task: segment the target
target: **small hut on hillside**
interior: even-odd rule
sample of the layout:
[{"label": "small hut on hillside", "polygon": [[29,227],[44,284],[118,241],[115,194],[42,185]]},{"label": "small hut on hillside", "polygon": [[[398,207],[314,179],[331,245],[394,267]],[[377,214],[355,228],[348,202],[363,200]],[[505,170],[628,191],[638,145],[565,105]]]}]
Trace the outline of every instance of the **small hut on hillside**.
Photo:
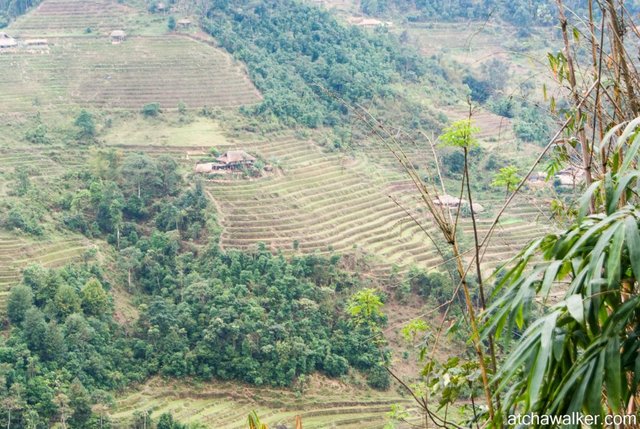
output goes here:
[{"label": "small hut on hillside", "polygon": [[242,150],[234,150],[232,151],[228,151],[216,158],[219,163],[223,165],[223,168],[240,168],[244,166],[252,166],[257,159],[246,152]]},{"label": "small hut on hillside", "polygon": [[110,33],[110,39],[112,44],[118,44],[123,42],[126,38],[126,33],[122,30],[115,30]]},{"label": "small hut on hillside", "polygon": [[460,204],[465,205],[468,201],[446,194],[442,195],[439,195],[432,200],[435,205],[440,206],[451,208],[457,208]]},{"label": "small hut on hillside", "polygon": [[191,20],[184,18],[180,19],[176,22],[178,28],[187,29],[191,26],[192,22]]},{"label": "small hut on hillside", "polygon": [[[431,201],[437,206],[444,207],[451,209],[458,209],[460,206],[468,208],[470,205],[466,200],[446,194],[442,195],[439,195]],[[477,203],[473,203],[473,213],[482,213],[485,209],[481,204]]]},{"label": "small hut on hillside", "polygon": [[16,47],[17,43],[15,39],[4,32],[0,32],[0,49],[4,49]]},{"label": "small hut on hillside", "polygon": [[584,171],[576,167],[572,166],[558,172],[554,177],[554,182],[562,186],[569,187],[574,187],[584,181]]},{"label": "small hut on hillside", "polygon": [[166,9],[166,4],[162,2],[160,2],[155,5],[155,11],[158,12],[165,12],[167,8]]},{"label": "small hut on hillside", "polygon": [[216,162],[205,162],[196,164],[195,168],[195,172],[204,174],[228,171],[240,169],[244,167],[252,167],[257,159],[243,150],[234,150],[232,151],[228,151],[216,158]]}]

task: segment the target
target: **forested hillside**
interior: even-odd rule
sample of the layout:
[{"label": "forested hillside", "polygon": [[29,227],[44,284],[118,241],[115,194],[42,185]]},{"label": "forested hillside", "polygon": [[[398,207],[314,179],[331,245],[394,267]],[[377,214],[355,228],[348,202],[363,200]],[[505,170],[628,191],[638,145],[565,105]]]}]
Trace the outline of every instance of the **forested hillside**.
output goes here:
[{"label": "forested hillside", "polygon": [[400,45],[395,38],[382,32],[373,34],[340,23],[328,11],[293,0],[282,0],[260,3],[248,0],[235,1],[215,1],[207,13],[203,25],[223,47],[248,66],[252,80],[265,96],[263,102],[251,112],[260,116],[263,121],[276,120],[288,125],[298,124],[310,127],[339,125],[347,119],[347,105],[392,99],[399,91],[391,85],[397,83],[423,83],[428,86],[450,88],[445,72],[436,62],[421,57],[410,48]]}]

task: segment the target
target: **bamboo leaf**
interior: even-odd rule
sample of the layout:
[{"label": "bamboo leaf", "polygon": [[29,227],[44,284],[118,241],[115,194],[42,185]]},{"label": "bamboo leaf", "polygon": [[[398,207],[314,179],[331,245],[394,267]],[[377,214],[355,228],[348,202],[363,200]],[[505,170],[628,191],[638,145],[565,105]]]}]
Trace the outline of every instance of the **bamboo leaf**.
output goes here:
[{"label": "bamboo leaf", "polygon": [[531,373],[529,387],[529,399],[533,407],[538,403],[540,392],[542,387],[542,383],[545,377],[546,369],[552,353],[552,341],[554,329],[556,325],[558,314],[556,311],[546,316],[540,338],[540,344],[536,358]]},{"label": "bamboo leaf", "polygon": [[605,379],[607,390],[607,397],[610,405],[614,412],[618,412],[622,410],[622,404],[621,400],[622,394],[621,376],[620,345],[619,338],[614,334],[607,344],[606,349],[606,362]]},{"label": "bamboo leaf", "polygon": [[640,233],[638,229],[638,222],[636,218],[630,216],[625,219],[624,225],[626,240],[626,244],[629,254],[632,269],[636,279],[640,279]]},{"label": "bamboo leaf", "polygon": [[566,300],[567,309],[569,313],[578,323],[583,324],[584,320],[583,303],[582,296],[577,294],[569,296]]}]

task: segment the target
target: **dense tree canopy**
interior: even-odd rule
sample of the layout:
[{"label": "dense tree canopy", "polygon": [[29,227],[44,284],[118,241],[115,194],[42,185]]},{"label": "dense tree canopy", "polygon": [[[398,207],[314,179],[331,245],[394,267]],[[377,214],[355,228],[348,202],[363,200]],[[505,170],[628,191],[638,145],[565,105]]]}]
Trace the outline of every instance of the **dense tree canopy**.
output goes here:
[{"label": "dense tree canopy", "polygon": [[342,121],[346,111],[338,97],[349,103],[357,103],[391,95],[392,91],[389,84],[402,80],[415,81],[428,74],[441,74],[442,70],[436,65],[401,46],[385,34],[370,34],[357,28],[342,25],[327,11],[292,0],[281,0],[257,3],[246,0],[217,0],[212,3],[203,24],[223,47],[248,66],[252,80],[264,95],[264,101],[251,112],[267,117],[274,117],[287,124],[303,124],[307,126],[334,125]]}]

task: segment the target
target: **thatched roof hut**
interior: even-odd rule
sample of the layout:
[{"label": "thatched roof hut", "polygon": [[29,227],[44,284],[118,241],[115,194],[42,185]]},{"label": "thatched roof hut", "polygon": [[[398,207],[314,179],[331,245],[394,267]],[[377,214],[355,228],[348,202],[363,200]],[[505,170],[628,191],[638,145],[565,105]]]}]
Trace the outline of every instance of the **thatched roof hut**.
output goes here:
[{"label": "thatched roof hut", "polygon": [[17,43],[15,39],[4,32],[0,32],[0,48],[9,48],[17,46]]},{"label": "thatched roof hut", "polygon": [[228,151],[215,159],[221,163],[229,166],[234,165],[238,165],[242,164],[249,165],[253,164],[257,159],[246,152],[242,150],[234,150],[232,151]]},{"label": "thatched roof hut", "polygon": [[180,19],[176,22],[178,27],[182,27],[187,28],[192,24],[192,21],[188,19],[184,18]]},{"label": "thatched roof hut", "polygon": [[218,170],[224,167],[224,164],[213,162],[209,162],[205,163],[200,163],[196,164],[195,168],[195,172],[198,173],[210,173],[216,170]]},{"label": "thatched roof hut", "polygon": [[119,43],[125,40],[126,38],[126,33],[122,30],[115,30],[110,33],[110,38],[113,44],[114,43]]},{"label": "thatched roof hut", "polygon": [[452,208],[457,208],[461,204],[467,204],[466,200],[446,194],[442,195],[439,195],[432,200],[435,205]]}]

